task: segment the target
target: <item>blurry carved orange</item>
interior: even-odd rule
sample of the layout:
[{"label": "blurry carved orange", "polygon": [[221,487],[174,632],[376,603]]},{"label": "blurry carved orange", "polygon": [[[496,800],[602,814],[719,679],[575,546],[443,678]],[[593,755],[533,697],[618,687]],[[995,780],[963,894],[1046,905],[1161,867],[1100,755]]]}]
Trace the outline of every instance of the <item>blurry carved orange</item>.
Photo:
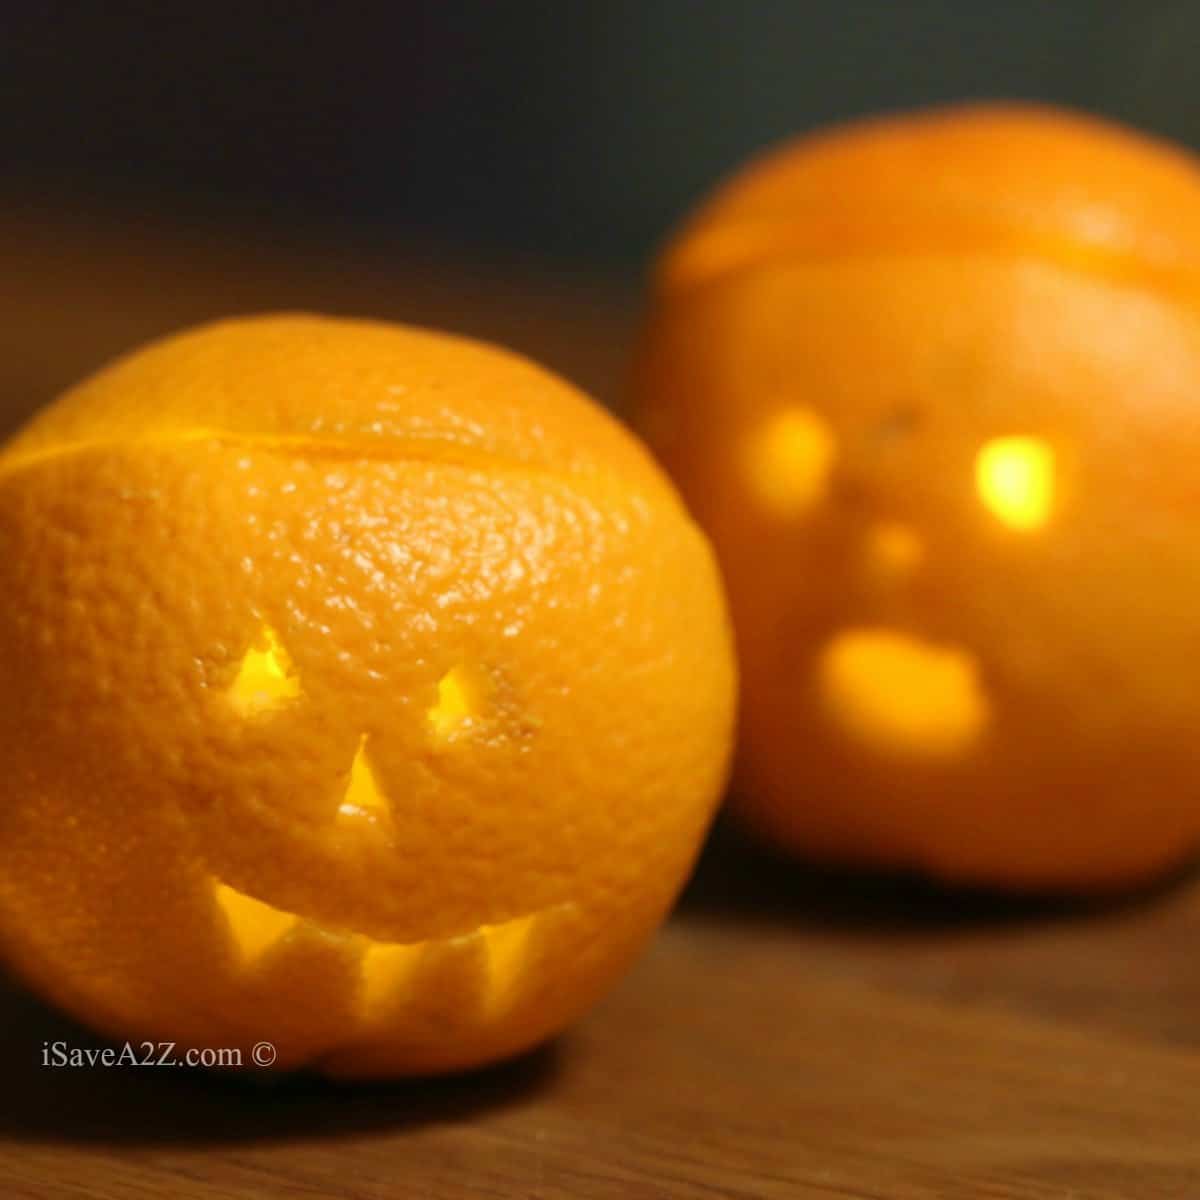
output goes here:
[{"label": "blurry carved orange", "polygon": [[275,1042],[280,1067],[308,1066],[342,1076],[461,1068],[512,1054],[559,1030],[613,980],[654,929],[687,872],[723,782],[731,734],[733,669],[722,596],[708,546],[649,457],[617,424],[562,382],[513,354],[449,336],[364,322],[280,316],[224,323],[174,337],[110,366],[39,415],[0,455],[0,754],[7,782],[0,812],[0,933],[10,962],[38,989],[88,1023],[118,1035],[221,1048]]},{"label": "blurry carved orange", "polygon": [[1092,119],[1037,108],[979,106],[862,122],[782,147],[725,184],[686,226],[662,259],[636,387],[640,423],[714,541],[729,585],[744,682],[737,792],[740,811],[758,830],[804,855],[911,867],[945,877],[1023,888],[1101,888],[1132,884],[1183,860],[1200,836],[1200,536],[1200,168],[1187,154]]}]

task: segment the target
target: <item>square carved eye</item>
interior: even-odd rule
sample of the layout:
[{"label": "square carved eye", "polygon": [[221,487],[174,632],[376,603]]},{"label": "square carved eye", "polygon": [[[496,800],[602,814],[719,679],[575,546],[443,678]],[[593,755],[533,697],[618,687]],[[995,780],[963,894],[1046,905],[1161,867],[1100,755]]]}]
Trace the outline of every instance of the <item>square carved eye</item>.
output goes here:
[{"label": "square carved eye", "polygon": [[1054,502],[1055,480],[1055,457],[1051,446],[1042,438],[1027,436],[1011,436],[992,439],[982,446],[976,460],[976,485],[980,500],[987,510],[1006,526],[1019,531],[1031,531],[1046,525]]},{"label": "square carved eye", "polygon": [[746,480],[757,501],[776,517],[793,518],[804,514],[826,498],[837,453],[836,437],[827,422],[813,410],[806,407],[790,406],[782,409],[763,426],[755,430],[743,447],[743,464]]}]

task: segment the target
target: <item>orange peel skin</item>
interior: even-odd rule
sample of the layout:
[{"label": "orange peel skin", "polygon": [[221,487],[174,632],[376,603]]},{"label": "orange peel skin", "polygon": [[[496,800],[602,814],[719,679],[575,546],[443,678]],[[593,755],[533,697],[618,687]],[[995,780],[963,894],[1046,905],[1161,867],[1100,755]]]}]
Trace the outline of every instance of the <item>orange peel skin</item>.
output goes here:
[{"label": "orange peel skin", "polygon": [[6,961],[40,993],[103,1033],[204,1047],[276,1046],[277,1065],[357,1078],[462,1069],[513,1055],[562,1030],[611,985],[655,930],[688,871],[725,781],[733,721],[734,665],[721,584],[708,544],[637,440],[570,386],[514,354],[456,337],[370,322],[281,315],[229,321],[180,334],[117,361],[46,408],[0,452],[0,581],[8,600],[0,635],[0,757],[8,784],[0,816],[0,938]]},{"label": "orange peel skin", "polygon": [[795,139],[751,162],[703,201],[662,253],[635,377],[634,419],[714,543],[727,584],[742,675],[734,808],[760,836],[800,857],[913,871],[954,882],[1035,892],[1103,892],[1140,886],[1181,866],[1200,848],[1200,708],[1190,665],[1200,653],[1200,499],[1195,466],[1200,457],[1200,163],[1193,154],[1104,121],[1039,105],[971,104],[864,119]]}]

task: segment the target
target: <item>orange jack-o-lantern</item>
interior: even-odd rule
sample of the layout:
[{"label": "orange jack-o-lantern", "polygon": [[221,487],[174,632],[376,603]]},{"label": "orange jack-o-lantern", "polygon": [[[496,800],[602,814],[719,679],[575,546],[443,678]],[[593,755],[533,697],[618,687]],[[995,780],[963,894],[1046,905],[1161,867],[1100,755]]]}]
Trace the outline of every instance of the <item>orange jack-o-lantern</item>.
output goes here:
[{"label": "orange jack-o-lantern", "polygon": [[1200,173],[1189,156],[1093,120],[1038,109],[982,107],[864,122],[786,146],[735,178],[702,208],[663,257],[636,388],[640,423],[716,544],[730,591],[744,680],[738,806],[754,827],[803,854],[914,867],[947,877],[1028,888],[1105,887],[1135,882],[1180,861],[1200,837],[1200,696],[1194,666],[1200,645]]},{"label": "orange jack-o-lantern", "polygon": [[361,1075],[461,1067],[513,1053],[559,1029],[613,979],[659,921],[688,868],[721,787],[730,737],[733,673],[723,603],[708,547],[647,455],[618,425],[554,377],[503,351],[440,335],[361,322],[266,318],[221,324],[163,342],[112,366],[41,413],[0,455],[0,755],[6,787],[0,814],[0,933],[9,959],[39,990],[102,1030],[208,1048],[274,1043],[279,1064]]}]

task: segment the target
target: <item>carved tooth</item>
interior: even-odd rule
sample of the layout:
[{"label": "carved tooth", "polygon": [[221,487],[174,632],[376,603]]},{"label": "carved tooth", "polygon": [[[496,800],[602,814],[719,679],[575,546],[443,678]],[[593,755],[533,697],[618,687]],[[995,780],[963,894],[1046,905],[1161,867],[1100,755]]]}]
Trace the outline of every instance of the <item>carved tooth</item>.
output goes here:
[{"label": "carved tooth", "polygon": [[535,913],[499,924],[485,926],[480,930],[486,950],[486,979],[483,996],[483,1005],[486,1012],[493,1014],[508,1007],[513,998],[528,956],[531,935],[542,916]]},{"label": "carved tooth", "polygon": [[233,939],[244,963],[250,964],[256,961],[298,924],[299,918],[248,896],[224,883],[217,882],[214,887],[214,897],[225,916]]},{"label": "carved tooth", "polygon": [[462,1026],[495,1017],[514,1003],[542,921],[573,906],[560,905],[541,913],[528,914],[506,922],[484,925],[464,935],[404,945],[368,941],[362,957],[362,1007],[365,1017],[376,1022],[405,1007],[411,1020]]},{"label": "carved tooth", "polygon": [[426,943],[400,944],[381,943],[368,941],[361,960],[361,1005],[364,1017],[368,1020],[374,1020],[395,1001],[411,989],[411,984],[425,950]]}]

